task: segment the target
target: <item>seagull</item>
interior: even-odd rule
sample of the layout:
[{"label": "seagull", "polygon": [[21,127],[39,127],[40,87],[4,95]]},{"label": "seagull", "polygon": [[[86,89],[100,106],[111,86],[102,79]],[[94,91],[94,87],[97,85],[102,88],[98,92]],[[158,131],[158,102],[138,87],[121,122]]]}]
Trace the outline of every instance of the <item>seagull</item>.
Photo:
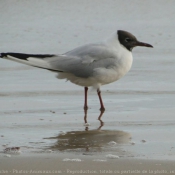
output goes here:
[{"label": "seagull", "polygon": [[66,79],[71,82],[77,85],[84,87],[84,93],[85,97],[84,104],[84,110],[88,109],[87,99],[88,87],[94,87],[97,91],[100,103],[100,110],[105,112],[105,108],[102,100],[100,88],[102,86],[114,82],[118,80],[126,74],[130,69],[132,65],[133,60],[132,53],[132,49],[137,46],[152,47],[152,45],[138,41],[136,37],[130,33],[122,30],[119,30],[107,39],[101,42],[97,43],[87,44],[74,49],[63,54],[31,54],[17,53],[9,52],[0,54],[0,57],[11,60],[21,63],[55,72],[58,73],[56,77],[59,79]]}]

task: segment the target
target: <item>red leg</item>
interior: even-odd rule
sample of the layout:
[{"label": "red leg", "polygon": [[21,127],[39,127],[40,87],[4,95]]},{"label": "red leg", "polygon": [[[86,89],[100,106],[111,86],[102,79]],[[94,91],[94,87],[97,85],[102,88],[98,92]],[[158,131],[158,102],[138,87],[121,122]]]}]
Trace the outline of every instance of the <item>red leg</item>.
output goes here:
[{"label": "red leg", "polygon": [[[84,116],[84,121],[86,125],[87,123],[87,109],[84,109],[84,113],[85,115]],[[85,131],[88,131],[89,129],[87,125],[85,128]]]},{"label": "red leg", "polygon": [[87,110],[84,110],[84,121],[86,125],[87,122]]},{"label": "red leg", "polygon": [[85,87],[84,89],[85,95],[84,108],[84,110],[87,110],[88,109],[87,102],[87,97],[88,87]]},{"label": "red leg", "polygon": [[100,111],[105,111],[105,110],[101,96],[101,92],[100,89],[97,89],[97,93],[99,97],[100,104],[101,106]]}]

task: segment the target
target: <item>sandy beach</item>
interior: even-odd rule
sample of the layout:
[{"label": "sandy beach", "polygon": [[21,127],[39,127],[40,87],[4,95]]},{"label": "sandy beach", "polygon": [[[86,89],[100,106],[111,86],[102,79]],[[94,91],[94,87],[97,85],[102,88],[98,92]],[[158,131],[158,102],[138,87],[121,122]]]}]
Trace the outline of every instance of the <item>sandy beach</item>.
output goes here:
[{"label": "sandy beach", "polygon": [[[102,94],[106,110],[101,116],[99,109],[99,102],[95,90],[90,90],[88,99],[89,109],[86,117],[83,109],[84,93],[82,88],[65,81],[56,79],[55,73],[2,59],[0,61],[0,170],[0,174],[128,174],[175,174],[175,142],[174,138],[175,128],[175,85],[174,80],[175,70],[174,47],[175,41],[174,22],[172,17],[175,13],[174,7],[175,2],[170,0],[166,1],[143,1],[135,0],[131,1],[93,0],[83,1],[79,0],[51,1],[31,1],[13,0],[1,0],[0,5],[1,16],[0,21],[0,52],[42,53],[53,54],[63,53],[84,44],[101,41],[117,30],[121,29],[131,32],[141,41],[147,42],[153,45],[154,49],[142,48],[137,48],[133,50],[134,63],[129,73],[119,81],[102,87]],[[7,148],[20,147],[19,151],[3,151]]]},{"label": "sandy beach", "polygon": [[84,175],[93,174],[121,174],[125,175],[130,174],[158,174],[170,175],[175,173],[174,165],[174,161],[147,160],[129,159],[125,159],[109,160],[105,162],[101,162],[93,160],[90,158],[82,157],[81,162],[63,161],[62,156],[60,157],[53,155],[44,155],[40,156],[19,157],[16,162],[16,158],[7,159],[3,158],[2,164],[3,168],[1,168],[1,173],[8,174],[86,174]]}]

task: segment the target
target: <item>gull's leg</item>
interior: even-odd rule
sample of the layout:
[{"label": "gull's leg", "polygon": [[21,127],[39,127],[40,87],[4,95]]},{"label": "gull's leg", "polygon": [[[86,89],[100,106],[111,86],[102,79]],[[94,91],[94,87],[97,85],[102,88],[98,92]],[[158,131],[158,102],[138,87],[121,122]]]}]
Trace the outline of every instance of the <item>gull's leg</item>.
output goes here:
[{"label": "gull's leg", "polygon": [[[84,115],[85,113],[84,119],[86,125],[87,123],[87,112],[88,108],[87,103],[87,97],[88,87],[85,87],[84,89],[85,95],[84,108]],[[86,127],[85,130],[88,131],[88,127]]]},{"label": "gull's leg", "polygon": [[97,93],[99,98],[100,104],[101,106],[100,111],[105,111],[105,110],[101,96],[101,92],[100,89],[97,89]]},{"label": "gull's leg", "polygon": [[89,127],[88,129],[88,126],[86,126],[87,122],[87,110],[85,108],[84,113],[84,120],[85,124],[86,128],[85,126],[85,131],[88,131]]},{"label": "gull's leg", "polygon": [[87,102],[87,97],[88,87],[85,87],[84,89],[85,95],[84,108],[84,110],[87,110],[88,109]]}]

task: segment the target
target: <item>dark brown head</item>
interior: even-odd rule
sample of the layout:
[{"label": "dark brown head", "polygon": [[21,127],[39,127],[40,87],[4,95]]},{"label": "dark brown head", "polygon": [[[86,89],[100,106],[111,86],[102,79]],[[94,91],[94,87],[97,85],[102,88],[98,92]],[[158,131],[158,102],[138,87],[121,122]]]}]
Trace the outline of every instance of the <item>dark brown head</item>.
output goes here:
[{"label": "dark brown head", "polygon": [[119,30],[117,31],[118,37],[118,39],[120,43],[121,44],[125,47],[126,47],[127,50],[132,51],[133,47],[139,46],[152,47],[153,47],[152,45],[138,41],[136,37],[130,33],[125,31]]}]

